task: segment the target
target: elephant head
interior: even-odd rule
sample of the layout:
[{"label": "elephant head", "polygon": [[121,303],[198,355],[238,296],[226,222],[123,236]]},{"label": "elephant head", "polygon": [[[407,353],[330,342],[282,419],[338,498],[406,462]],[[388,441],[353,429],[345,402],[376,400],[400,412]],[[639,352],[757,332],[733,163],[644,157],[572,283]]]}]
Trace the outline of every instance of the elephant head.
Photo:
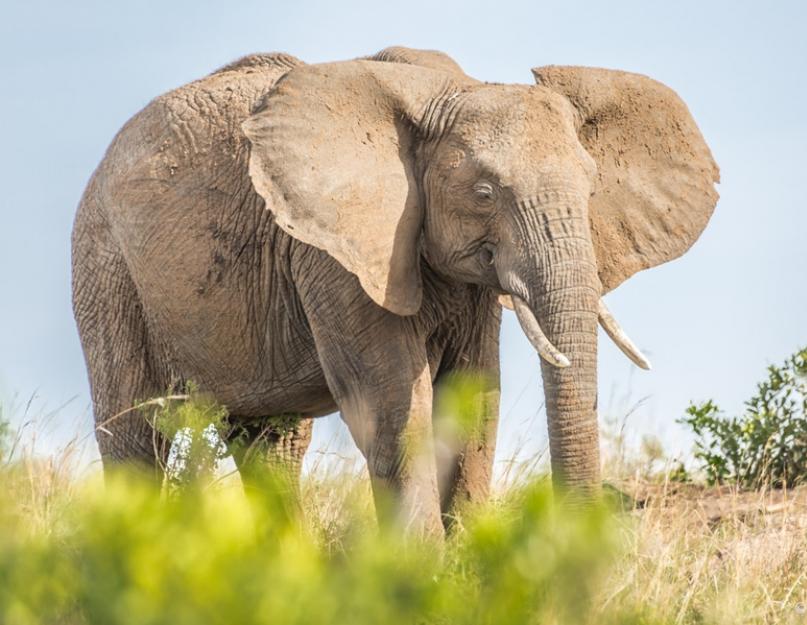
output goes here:
[{"label": "elephant head", "polygon": [[624,351],[642,366],[648,365],[601,304],[601,296],[637,271],[675,258],[689,248],[706,225],[716,202],[717,167],[685,105],[670,89],[643,76],[608,70],[571,67],[548,67],[534,70],[538,85],[482,84],[448,68],[362,60],[294,68],[277,84],[242,127],[252,144],[250,167],[251,180],[282,228],[304,242],[325,250],[357,277],[370,298],[399,316],[416,314],[422,302],[421,259],[449,280],[485,285],[511,298],[523,330],[542,357],[554,482],[593,491],[599,480],[597,401],[597,327],[599,321]]}]

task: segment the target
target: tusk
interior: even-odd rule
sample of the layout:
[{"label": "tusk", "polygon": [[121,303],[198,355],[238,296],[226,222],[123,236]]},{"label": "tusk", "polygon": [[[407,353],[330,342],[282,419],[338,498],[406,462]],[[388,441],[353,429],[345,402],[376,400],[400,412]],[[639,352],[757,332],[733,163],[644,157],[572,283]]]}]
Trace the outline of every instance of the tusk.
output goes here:
[{"label": "tusk", "polygon": [[526,302],[518,296],[513,295],[512,300],[517,317],[522,328],[530,342],[544,360],[553,365],[559,368],[564,368],[569,367],[571,363],[568,358],[559,351],[547,338]]},{"label": "tusk", "polygon": [[511,296],[507,294],[503,294],[498,296],[498,301],[501,306],[510,310],[514,310],[513,300]]},{"label": "tusk", "polygon": [[600,299],[598,312],[600,324],[608,335],[625,355],[640,368],[647,370],[651,370],[651,365],[649,361],[641,352],[624,332],[606,306],[604,302]]}]

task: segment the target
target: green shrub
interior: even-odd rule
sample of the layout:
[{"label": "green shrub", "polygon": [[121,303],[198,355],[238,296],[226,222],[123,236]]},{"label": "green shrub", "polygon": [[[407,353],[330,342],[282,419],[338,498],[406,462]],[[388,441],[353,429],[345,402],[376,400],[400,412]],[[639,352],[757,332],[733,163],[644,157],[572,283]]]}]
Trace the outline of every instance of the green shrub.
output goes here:
[{"label": "green shrub", "polygon": [[211,479],[219,463],[228,453],[227,446],[224,442],[229,428],[227,421],[228,412],[224,407],[214,401],[212,397],[199,393],[195,385],[189,382],[185,394],[168,396],[151,400],[144,403],[156,406],[152,419],[155,426],[172,444],[166,467],[166,476],[171,487],[186,484],[203,483]]},{"label": "green shrub", "polygon": [[782,366],[769,366],[767,379],[758,384],[756,394],[746,402],[744,414],[734,417],[727,417],[712,400],[690,405],[680,421],[692,428],[696,438],[694,455],[700,462],[710,484],[735,483],[745,487],[755,488],[765,485],[776,487],[792,487],[807,480],[807,347],[790,356]]}]

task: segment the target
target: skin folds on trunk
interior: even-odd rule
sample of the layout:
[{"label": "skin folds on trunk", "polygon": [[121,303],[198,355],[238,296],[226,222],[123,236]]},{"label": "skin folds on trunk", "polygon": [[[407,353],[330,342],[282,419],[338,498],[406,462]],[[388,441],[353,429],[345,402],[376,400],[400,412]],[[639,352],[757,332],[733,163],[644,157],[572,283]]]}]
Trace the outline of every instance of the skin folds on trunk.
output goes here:
[{"label": "skin folds on trunk", "polygon": [[599,489],[600,469],[597,412],[597,335],[600,285],[584,200],[561,196],[552,206],[538,206],[529,202],[522,203],[514,219],[514,249],[502,255],[505,266],[501,272],[503,287],[528,305],[528,310],[519,315],[525,330],[530,313],[551,344],[570,361],[569,367],[561,367],[541,360],[548,424],[553,481],[558,486],[585,497],[595,495]]},{"label": "skin folds on trunk", "polygon": [[[599,491],[600,468],[597,411],[597,327],[596,304],[596,298],[587,287],[577,287],[566,291],[564,297],[570,301],[568,309],[558,308],[549,315],[540,305],[537,316],[544,319],[543,325],[550,339],[572,361],[569,368],[558,368],[541,360],[548,424],[553,481],[556,486],[571,487],[585,495]],[[556,291],[547,293],[546,299],[550,302],[558,296]]]}]

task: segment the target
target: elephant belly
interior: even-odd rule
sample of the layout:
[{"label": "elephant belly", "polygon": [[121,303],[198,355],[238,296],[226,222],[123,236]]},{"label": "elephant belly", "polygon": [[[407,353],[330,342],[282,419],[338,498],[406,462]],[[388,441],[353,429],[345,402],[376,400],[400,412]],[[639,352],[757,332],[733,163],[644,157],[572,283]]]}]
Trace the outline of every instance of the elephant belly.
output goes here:
[{"label": "elephant belly", "polygon": [[335,405],[328,389],[311,334],[298,304],[295,289],[278,266],[282,261],[272,241],[252,240],[238,256],[227,252],[206,233],[196,232],[190,227],[180,235],[176,229],[170,238],[153,244],[130,257],[149,327],[168,351],[167,358],[175,375],[211,393],[234,415],[252,417],[294,413],[321,415],[334,411]]},{"label": "elephant belly", "polygon": [[234,416],[255,417],[294,413],[319,416],[332,412],[336,409],[319,362],[312,338],[295,333],[281,311],[271,313],[266,326],[259,325],[245,307],[229,302],[218,303],[208,300],[193,306],[181,307],[163,312],[164,335],[169,336],[172,367],[182,379],[196,383],[202,389],[212,393]]}]

